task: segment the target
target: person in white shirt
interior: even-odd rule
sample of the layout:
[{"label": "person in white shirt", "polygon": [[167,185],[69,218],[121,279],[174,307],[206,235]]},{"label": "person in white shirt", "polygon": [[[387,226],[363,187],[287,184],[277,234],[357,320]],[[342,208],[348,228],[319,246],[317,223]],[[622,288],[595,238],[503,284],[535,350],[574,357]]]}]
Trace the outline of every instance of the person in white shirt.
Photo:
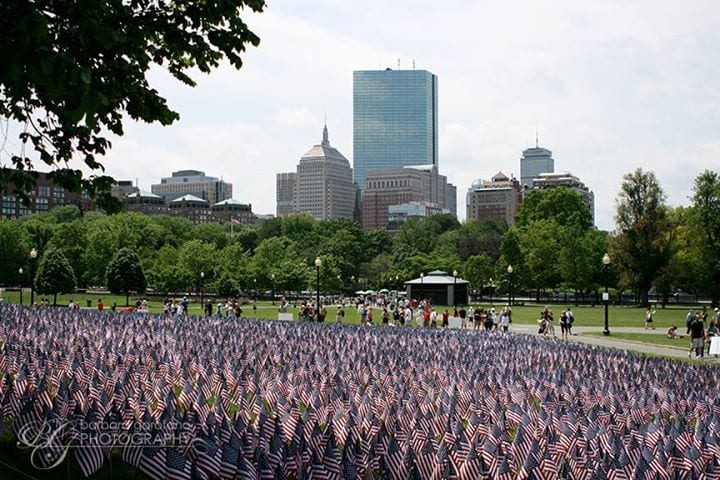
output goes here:
[{"label": "person in white shirt", "polygon": [[508,306],[502,310],[500,317],[500,324],[504,333],[507,333],[509,329],[510,319],[510,315],[509,306]]},{"label": "person in white shirt", "polygon": [[418,307],[420,308],[417,308],[415,313],[416,325],[417,327],[423,326],[423,308]]},{"label": "person in white shirt", "polygon": [[434,307],[433,307],[431,312],[430,315],[430,325],[431,327],[435,327],[437,324],[437,313]]},{"label": "person in white shirt", "polygon": [[405,308],[404,313],[404,325],[407,326],[411,326],[412,318],[412,310],[409,306]]}]

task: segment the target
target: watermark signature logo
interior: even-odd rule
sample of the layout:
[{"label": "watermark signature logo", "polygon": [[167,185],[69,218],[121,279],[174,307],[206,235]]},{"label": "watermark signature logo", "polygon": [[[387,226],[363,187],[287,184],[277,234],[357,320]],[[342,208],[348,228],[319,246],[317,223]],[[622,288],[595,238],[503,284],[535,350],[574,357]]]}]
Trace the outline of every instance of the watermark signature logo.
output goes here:
[{"label": "watermark signature logo", "polygon": [[38,470],[48,470],[54,468],[62,463],[71,449],[99,448],[105,451],[118,447],[122,449],[152,447],[179,448],[187,452],[194,448],[198,452],[205,449],[205,441],[194,436],[194,424],[179,422],[101,422],[69,421],[57,419],[45,419],[47,420],[30,422],[22,426],[17,433],[17,446],[22,449],[30,450],[30,463]]}]

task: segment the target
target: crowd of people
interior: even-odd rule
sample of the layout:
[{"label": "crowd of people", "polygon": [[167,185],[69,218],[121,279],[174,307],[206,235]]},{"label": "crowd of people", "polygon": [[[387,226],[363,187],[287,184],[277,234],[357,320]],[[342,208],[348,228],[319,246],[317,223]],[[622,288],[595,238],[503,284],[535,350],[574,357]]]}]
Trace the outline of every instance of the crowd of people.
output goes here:
[{"label": "crowd of people", "polygon": [[[487,331],[499,331],[508,332],[509,326],[512,321],[512,309],[508,304],[498,312],[494,307],[486,309],[479,306],[474,308],[454,307],[451,313],[449,308],[439,309],[428,299],[417,300],[411,299],[406,301],[401,299],[396,304],[392,303],[388,305],[384,303],[376,306],[380,313],[380,323],[384,325],[401,327],[408,326],[449,328],[453,319],[453,323],[465,329],[483,329]],[[371,325],[375,324],[372,302],[363,301],[361,298],[356,304],[358,317],[361,325]],[[344,305],[339,305],[335,323],[342,323],[345,316]]]},{"label": "crowd of people", "polygon": [[[703,306],[702,310],[689,310],[685,318],[686,332],[689,336],[690,340],[690,345],[688,353],[688,357],[701,358],[705,357],[706,345],[709,355],[713,336],[717,337],[719,333],[718,325],[720,324],[720,308],[716,308],[712,316],[708,312],[707,307]],[[678,333],[677,325],[672,325],[667,332],[667,337],[675,339],[684,337]]]},{"label": "crowd of people", "polygon": [[[554,338],[557,338],[554,327],[554,318],[552,310],[545,306],[541,312],[538,321],[538,333],[546,337],[550,335]],[[575,319],[571,308],[569,307],[562,311],[559,320],[561,331],[561,338],[564,340],[568,340],[570,335],[572,335],[572,329]]]},{"label": "crowd of people", "polygon": [[[708,311],[706,306],[699,310],[689,310],[685,318],[686,334],[689,335],[690,345],[687,357],[704,358],[706,354],[706,345],[709,355],[713,337],[719,336],[720,314],[720,309],[716,307],[712,317]],[[668,329],[666,333],[667,338],[674,339],[680,339],[685,337],[678,330],[677,325],[671,325]]]}]

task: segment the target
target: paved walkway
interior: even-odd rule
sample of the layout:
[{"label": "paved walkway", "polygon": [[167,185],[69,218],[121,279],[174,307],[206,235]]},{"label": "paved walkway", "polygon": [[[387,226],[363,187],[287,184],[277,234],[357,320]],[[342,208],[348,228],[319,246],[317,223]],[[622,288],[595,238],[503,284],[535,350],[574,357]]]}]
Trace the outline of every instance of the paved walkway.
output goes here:
[{"label": "paved walkway", "polygon": [[[575,326],[570,341],[576,341],[611,348],[616,348],[677,358],[688,358],[689,344],[689,338],[678,339],[678,346],[671,346],[652,344],[635,341],[622,340],[612,336],[612,332],[621,333],[635,333],[665,335],[665,329],[647,330],[640,327],[613,327],[610,336],[602,336],[592,335],[588,333],[602,333],[602,327]],[[512,327],[513,331],[533,334],[537,334],[537,328],[531,325],[517,324]],[[720,358],[706,356],[704,360],[697,360],[706,363],[720,363]],[[560,328],[555,326],[559,339]]]},{"label": "paved walkway", "polygon": [[[603,327],[581,326],[574,326],[570,340],[605,347],[640,352],[669,357],[688,359],[689,343],[687,335],[683,338],[678,340],[677,346],[672,346],[653,344],[636,341],[623,340],[612,336],[612,332],[621,333],[632,333],[666,335],[666,328],[651,329],[647,330],[641,327],[612,327],[610,336],[589,335],[591,333],[602,334]],[[537,326],[530,324],[512,324],[511,331],[537,335]],[[706,356],[704,360],[696,360],[703,363],[720,364],[720,358]],[[555,325],[558,341],[560,341],[560,325]],[[278,308],[274,307],[258,306],[258,308]],[[292,308],[291,312],[296,313]]]}]

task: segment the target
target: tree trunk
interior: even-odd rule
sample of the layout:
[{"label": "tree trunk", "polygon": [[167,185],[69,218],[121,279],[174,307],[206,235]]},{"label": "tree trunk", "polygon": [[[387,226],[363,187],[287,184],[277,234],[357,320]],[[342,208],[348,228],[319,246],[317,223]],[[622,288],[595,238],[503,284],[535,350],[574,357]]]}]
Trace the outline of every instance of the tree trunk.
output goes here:
[{"label": "tree trunk", "polygon": [[639,299],[640,305],[646,307],[650,305],[649,298],[649,288],[643,287],[641,287],[639,293],[640,297]]},{"label": "tree trunk", "polygon": [[126,307],[129,306],[129,291],[126,291]]},{"label": "tree trunk", "polygon": [[662,308],[664,309],[666,308],[666,304],[669,302],[669,293],[666,291],[664,291],[662,295]]},{"label": "tree trunk", "polygon": [[57,293],[54,293],[54,299],[53,306],[57,306]]}]

